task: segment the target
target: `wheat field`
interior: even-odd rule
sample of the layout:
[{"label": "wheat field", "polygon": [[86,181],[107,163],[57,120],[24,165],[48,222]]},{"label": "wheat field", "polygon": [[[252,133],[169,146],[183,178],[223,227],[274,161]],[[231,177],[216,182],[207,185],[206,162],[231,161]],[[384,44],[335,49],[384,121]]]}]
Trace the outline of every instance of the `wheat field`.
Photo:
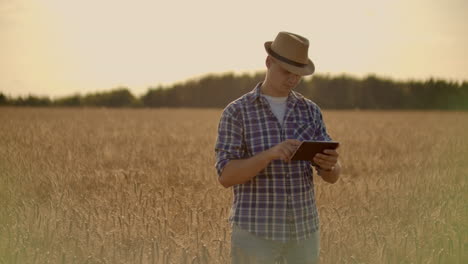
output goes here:
[{"label": "wheat field", "polygon": [[[232,197],[231,190],[223,188],[218,182],[214,167],[214,147],[217,125],[222,110],[194,109],[102,109],[0,108],[0,263],[229,263],[230,229],[227,221]],[[321,263],[468,263],[468,192],[467,188],[468,164],[468,113],[443,112],[323,111],[330,136],[342,143],[339,150],[344,173],[334,186],[316,178],[316,196],[321,222]]]}]

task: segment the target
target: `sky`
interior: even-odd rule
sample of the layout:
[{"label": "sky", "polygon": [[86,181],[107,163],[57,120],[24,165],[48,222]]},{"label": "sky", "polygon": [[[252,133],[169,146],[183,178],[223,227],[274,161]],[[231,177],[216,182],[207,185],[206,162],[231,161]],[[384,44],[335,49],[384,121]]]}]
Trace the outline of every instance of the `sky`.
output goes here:
[{"label": "sky", "polygon": [[440,78],[452,81],[468,80],[468,24],[464,17],[468,12],[468,0],[326,0],[289,1],[239,0],[235,1],[211,0],[184,1],[132,0],[0,0],[0,92],[10,96],[22,96],[30,94],[54,97],[108,90],[122,86],[128,87],[135,95],[140,95],[152,87],[180,82],[207,74],[231,72],[240,73],[264,70],[266,54],[263,43],[274,39],[279,31],[290,31],[304,36],[310,40],[309,56],[316,66],[316,73],[333,75],[348,74],[359,78],[370,74],[398,80],[425,80],[429,78]]}]

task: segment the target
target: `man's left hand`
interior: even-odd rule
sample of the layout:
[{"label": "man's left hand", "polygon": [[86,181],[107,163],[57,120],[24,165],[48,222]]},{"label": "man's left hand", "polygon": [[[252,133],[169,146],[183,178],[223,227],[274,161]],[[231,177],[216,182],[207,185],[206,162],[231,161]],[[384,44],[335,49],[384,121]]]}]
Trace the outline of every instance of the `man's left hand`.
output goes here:
[{"label": "man's left hand", "polygon": [[313,160],[322,170],[329,171],[333,170],[336,165],[337,164],[339,155],[337,151],[333,149],[327,149],[323,151],[325,154],[320,153],[316,154]]}]

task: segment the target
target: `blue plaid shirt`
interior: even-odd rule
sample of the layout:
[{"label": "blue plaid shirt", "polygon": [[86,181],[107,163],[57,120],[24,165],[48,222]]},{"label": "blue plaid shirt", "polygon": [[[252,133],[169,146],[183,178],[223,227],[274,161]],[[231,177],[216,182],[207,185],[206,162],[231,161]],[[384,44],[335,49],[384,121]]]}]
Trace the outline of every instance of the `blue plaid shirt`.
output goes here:
[{"label": "blue plaid shirt", "polygon": [[[314,196],[313,171],[309,161],[292,161],[288,164],[281,160],[274,160],[254,178],[248,182],[233,186],[234,198],[229,221],[247,231],[266,239],[281,241],[298,240],[306,239],[319,228],[319,220]],[[216,156],[216,169],[219,176],[223,169],[230,160],[249,158],[274,146],[288,139],[327,141],[331,141],[323,122],[320,108],[314,103],[297,92],[291,91],[287,99],[287,103],[283,126],[279,122],[271,110],[269,103],[261,94],[261,82],[255,89],[229,104],[223,111],[218,128],[218,135],[215,148]]]}]

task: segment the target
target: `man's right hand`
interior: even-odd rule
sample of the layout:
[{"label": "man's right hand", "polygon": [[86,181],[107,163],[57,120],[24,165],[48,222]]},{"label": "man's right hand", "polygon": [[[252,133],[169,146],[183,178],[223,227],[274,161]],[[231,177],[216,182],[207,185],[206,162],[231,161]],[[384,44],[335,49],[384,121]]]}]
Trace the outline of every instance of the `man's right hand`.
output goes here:
[{"label": "man's right hand", "polygon": [[284,161],[285,162],[289,162],[292,157],[293,154],[300,145],[302,142],[298,140],[294,139],[288,139],[284,141],[267,150],[268,154],[269,154],[270,160],[275,160],[279,159]]},{"label": "man's right hand", "polygon": [[225,166],[219,178],[220,183],[226,188],[237,184],[242,184],[248,182],[262,170],[266,168],[271,161],[279,159],[284,161],[289,162],[294,152],[301,143],[301,141],[293,139],[289,139],[282,142],[277,145],[246,159],[234,159],[229,161]]}]

